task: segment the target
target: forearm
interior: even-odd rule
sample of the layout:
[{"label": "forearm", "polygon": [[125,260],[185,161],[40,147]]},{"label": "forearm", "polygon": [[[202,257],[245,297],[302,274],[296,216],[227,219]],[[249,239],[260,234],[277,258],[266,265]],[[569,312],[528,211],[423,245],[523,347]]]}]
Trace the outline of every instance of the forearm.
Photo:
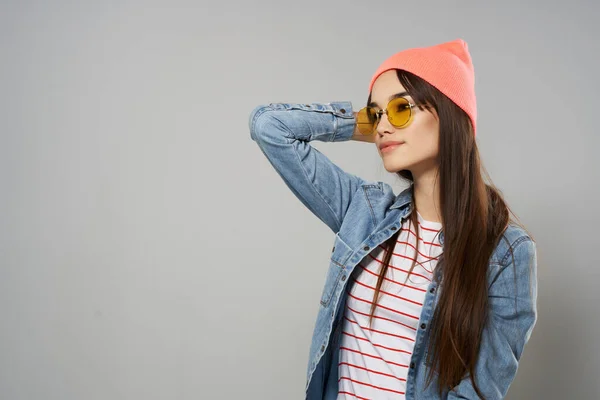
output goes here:
[{"label": "forearm", "polygon": [[258,145],[266,157],[294,194],[309,210],[330,227],[333,232],[338,232],[354,195],[365,181],[360,177],[345,171],[333,162],[322,152],[312,147],[310,141],[338,142],[350,140],[355,128],[354,116],[348,111],[352,109],[351,103],[347,101],[339,102],[303,104],[304,103],[273,103],[256,107],[249,116],[249,126],[251,137]]}]

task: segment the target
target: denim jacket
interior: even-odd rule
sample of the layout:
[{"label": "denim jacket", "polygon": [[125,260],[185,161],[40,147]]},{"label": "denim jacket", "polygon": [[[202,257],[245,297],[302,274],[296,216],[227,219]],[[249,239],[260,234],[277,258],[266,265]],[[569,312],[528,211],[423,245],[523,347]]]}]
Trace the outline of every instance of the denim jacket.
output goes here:
[{"label": "denim jacket", "polygon": [[[347,298],[345,286],[351,273],[360,260],[394,234],[414,208],[411,199],[412,185],[396,196],[390,185],[380,181],[367,181],[343,170],[310,144],[312,140],[331,142],[351,140],[355,124],[354,110],[349,100],[328,103],[299,104],[295,103],[275,103],[260,105],[253,109],[249,117],[250,134],[268,160],[297,198],[335,234],[310,348],[306,380],[306,399],[336,399],[338,388],[338,361],[343,312]],[[537,256],[535,243],[522,228],[511,222],[490,257],[488,269],[490,316],[484,328],[475,376],[477,384],[487,399],[503,399],[516,374],[519,361],[537,320]],[[425,363],[429,334],[429,326],[444,280],[433,279],[428,288],[421,314],[406,384],[406,399],[478,399],[468,374],[452,390],[444,390],[441,398],[435,388],[436,379],[426,388],[426,377],[430,366]],[[443,229],[439,238],[443,248]],[[442,273],[439,267],[435,272],[440,278]],[[509,249],[509,243],[513,250],[514,262]]]}]

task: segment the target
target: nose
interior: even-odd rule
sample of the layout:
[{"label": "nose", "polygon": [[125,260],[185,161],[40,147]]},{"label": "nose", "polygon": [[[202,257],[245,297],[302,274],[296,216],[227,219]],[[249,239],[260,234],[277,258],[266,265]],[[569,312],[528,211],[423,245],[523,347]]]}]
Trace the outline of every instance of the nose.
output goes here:
[{"label": "nose", "polygon": [[377,124],[376,130],[378,134],[383,135],[386,133],[392,133],[395,131],[395,127],[390,123],[388,118],[387,111],[384,110],[380,117],[380,118]]}]

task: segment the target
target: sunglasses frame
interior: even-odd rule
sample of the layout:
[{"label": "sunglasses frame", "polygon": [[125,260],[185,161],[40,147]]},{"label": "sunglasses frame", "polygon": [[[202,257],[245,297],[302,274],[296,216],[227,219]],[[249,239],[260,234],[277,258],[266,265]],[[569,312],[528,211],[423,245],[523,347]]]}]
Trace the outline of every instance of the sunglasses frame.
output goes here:
[{"label": "sunglasses frame", "polygon": [[[388,115],[388,120],[390,124],[397,128],[402,128],[406,126],[411,122],[413,115],[413,108],[418,104],[410,102],[410,101],[404,97],[399,97],[389,101],[385,109],[386,110],[379,110],[375,111],[376,117],[376,121],[374,122],[372,131],[369,133],[363,133],[363,135],[371,135],[375,133],[377,126],[381,120],[383,114]],[[388,112],[389,108],[391,102],[398,99],[402,99],[406,100],[407,104],[409,107],[409,117],[406,123],[399,125],[395,125],[389,120],[389,116]],[[374,107],[366,106],[361,108],[358,113],[359,113],[368,108],[374,109]]]}]

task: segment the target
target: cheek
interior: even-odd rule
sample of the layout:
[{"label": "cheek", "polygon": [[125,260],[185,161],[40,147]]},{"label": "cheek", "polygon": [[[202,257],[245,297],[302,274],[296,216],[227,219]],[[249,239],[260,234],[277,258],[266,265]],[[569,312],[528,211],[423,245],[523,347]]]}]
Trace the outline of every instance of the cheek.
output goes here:
[{"label": "cheek", "polygon": [[435,126],[420,126],[411,133],[410,138],[406,140],[409,145],[406,149],[410,151],[415,157],[420,159],[431,158],[437,156],[439,149],[439,135]]},{"label": "cheek", "polygon": [[410,147],[410,151],[415,158],[422,159],[428,159],[436,157],[438,152],[438,142],[435,136],[431,135],[422,135],[419,139],[412,142]]},{"label": "cheek", "polygon": [[419,131],[415,133],[414,137],[416,138],[423,150],[429,153],[433,153],[437,154],[439,147],[439,124],[435,118],[431,115],[428,115],[427,117],[419,127]]},{"label": "cheek", "polygon": [[412,124],[407,129],[407,141],[412,141],[426,143],[437,143],[437,139],[439,135],[439,122],[430,114],[425,115],[422,113],[419,118],[414,120]]},{"label": "cheek", "polygon": [[432,133],[428,135],[424,138],[424,146],[432,153],[437,153],[439,149],[439,139],[437,133]]}]

